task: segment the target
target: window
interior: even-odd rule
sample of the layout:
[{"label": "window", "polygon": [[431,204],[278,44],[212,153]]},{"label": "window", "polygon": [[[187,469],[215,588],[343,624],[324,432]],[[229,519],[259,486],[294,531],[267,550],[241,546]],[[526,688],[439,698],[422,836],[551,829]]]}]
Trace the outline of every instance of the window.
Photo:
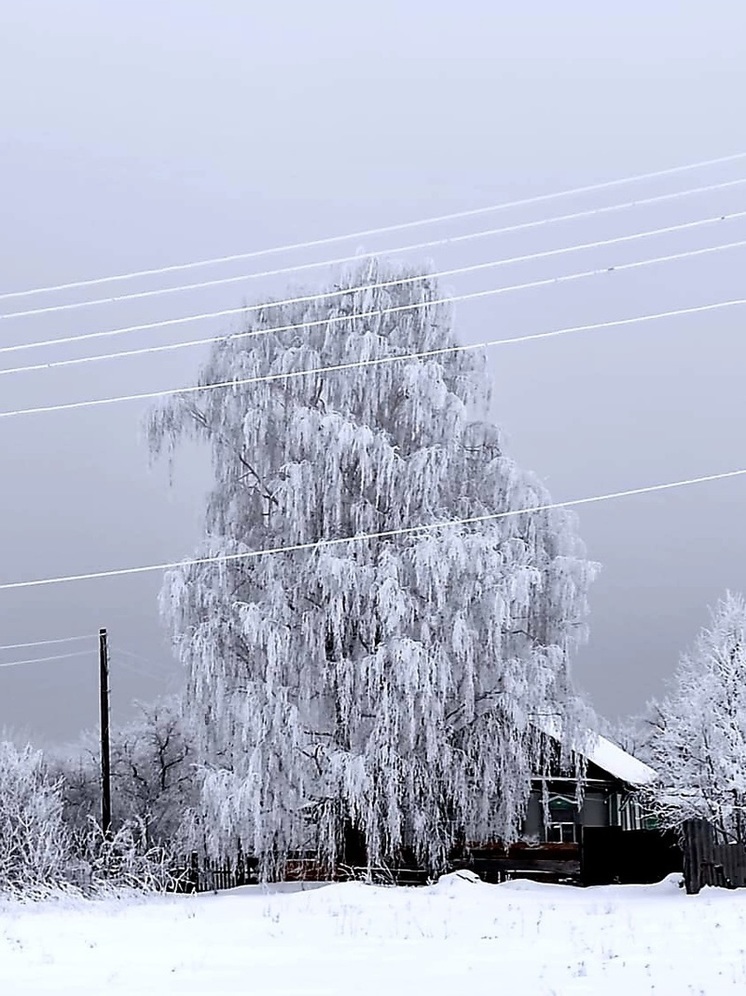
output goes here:
[{"label": "window", "polygon": [[546,841],[550,843],[576,843],[577,839],[576,830],[576,824],[573,822],[553,822],[547,825]]},{"label": "window", "polygon": [[553,843],[577,843],[577,831],[576,827],[577,811],[574,798],[564,796],[554,795],[549,798],[549,818],[546,829],[546,841]]}]

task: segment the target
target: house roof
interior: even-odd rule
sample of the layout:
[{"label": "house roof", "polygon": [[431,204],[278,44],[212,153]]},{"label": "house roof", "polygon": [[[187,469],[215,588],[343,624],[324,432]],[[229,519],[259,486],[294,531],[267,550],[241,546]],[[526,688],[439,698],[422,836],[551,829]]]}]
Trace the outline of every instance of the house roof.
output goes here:
[{"label": "house roof", "polygon": [[641,786],[650,784],[657,779],[656,772],[647,765],[622,749],[611,741],[599,735],[594,738],[589,748],[584,752],[588,760],[613,776],[633,786]]},{"label": "house roof", "polygon": [[[646,764],[624,750],[605,737],[589,732],[585,744],[576,748],[579,753],[592,763],[614,777],[632,786],[639,787],[650,784],[658,778],[656,772]],[[544,718],[541,723],[541,727],[545,733],[557,740],[562,739],[556,719]]]}]

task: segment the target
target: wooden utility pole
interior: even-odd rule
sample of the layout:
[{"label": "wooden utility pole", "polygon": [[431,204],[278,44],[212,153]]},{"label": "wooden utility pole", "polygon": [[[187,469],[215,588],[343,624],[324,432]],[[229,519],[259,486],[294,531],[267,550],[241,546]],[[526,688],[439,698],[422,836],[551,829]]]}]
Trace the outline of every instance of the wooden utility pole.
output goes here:
[{"label": "wooden utility pole", "polygon": [[109,663],[107,629],[100,629],[99,634],[100,692],[100,729],[101,751],[102,805],[102,829],[105,834],[109,834],[111,827],[111,789],[110,766],[110,713],[109,690]]}]

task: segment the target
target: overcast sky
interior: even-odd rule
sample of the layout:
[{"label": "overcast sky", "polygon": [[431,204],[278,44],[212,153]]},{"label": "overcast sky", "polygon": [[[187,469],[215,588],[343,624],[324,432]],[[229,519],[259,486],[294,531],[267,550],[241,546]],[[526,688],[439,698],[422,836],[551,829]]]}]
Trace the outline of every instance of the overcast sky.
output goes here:
[{"label": "overcast sky", "polygon": [[[378,0],[375,4],[167,0],[0,3],[0,292],[234,253],[458,211],[743,151],[746,9],[742,2],[531,3]],[[745,347],[742,311],[732,311],[491,350],[495,416],[508,433],[513,457],[540,475],[560,500],[744,467]],[[198,453],[180,466],[172,490],[163,468],[150,471],[141,431],[143,402],[0,421],[0,582],[173,560],[190,554],[200,536],[201,499],[209,477]],[[591,641],[575,662],[577,681],[609,717],[637,710],[662,687],[722,590],[746,588],[745,480],[735,480],[583,508],[578,519],[590,556],[604,566],[592,592]],[[734,250],[457,306],[460,337],[473,341],[708,303],[744,295],[745,249]],[[133,698],[159,695],[177,680],[156,612],[158,575],[0,593],[0,645],[110,630],[113,652],[112,702],[115,722],[130,716]],[[88,656],[0,670],[0,723],[47,743],[65,739],[96,723],[96,660]],[[746,209],[745,187],[409,256],[444,268],[635,232]],[[1,410],[178,386],[194,380],[201,353],[189,349],[177,354],[0,378]],[[279,286],[255,283],[0,322],[3,345],[242,305]],[[746,238],[746,221],[733,222],[448,280],[447,287],[458,294]],[[746,160],[700,171],[343,247],[373,249],[546,216],[746,175]],[[129,336],[95,347],[104,351],[229,330],[230,322],[209,322]],[[0,356],[4,366],[91,352],[90,346]],[[66,646],[0,653],[1,662],[73,651]],[[76,300],[63,296],[0,302],[4,313],[29,305]],[[246,263],[199,271],[204,276],[231,275],[262,267]],[[318,252],[272,257],[280,265],[324,257]],[[165,284],[163,279],[128,286],[132,290]]]}]

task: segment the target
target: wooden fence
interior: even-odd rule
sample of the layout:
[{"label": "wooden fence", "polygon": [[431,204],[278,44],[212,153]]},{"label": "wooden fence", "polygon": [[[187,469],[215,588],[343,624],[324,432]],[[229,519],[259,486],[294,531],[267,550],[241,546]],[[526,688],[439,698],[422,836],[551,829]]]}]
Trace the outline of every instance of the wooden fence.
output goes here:
[{"label": "wooden fence", "polygon": [[580,870],[580,846],[576,843],[550,843],[528,844],[519,842],[508,846],[499,843],[485,844],[472,843],[459,857],[454,856],[450,864],[452,869],[466,868],[474,872],[487,882],[497,883],[518,877],[532,878],[545,881],[566,882],[578,881]]},{"label": "wooden fence", "polygon": [[746,887],[746,846],[722,841],[711,824],[703,819],[685,821],[683,828],[684,876],[687,894],[696,894],[705,886],[714,886],[734,889]]},{"label": "wooden fence", "polygon": [[220,891],[257,883],[256,863],[245,859],[238,862],[234,866],[220,864],[213,861],[198,861],[196,855],[192,855],[190,860],[184,867],[179,869],[175,875],[176,891],[198,893]]},{"label": "wooden fence", "polygon": [[[422,885],[427,883],[428,877],[424,870],[414,867],[366,867],[340,864],[331,872],[323,867],[316,857],[300,856],[291,856],[284,867],[282,877],[283,882],[307,882],[365,880],[378,884],[397,885]],[[198,860],[194,854],[188,862],[174,874],[175,889],[180,892],[213,892],[259,883],[258,863],[254,860],[244,858],[234,866],[207,860]]]}]

